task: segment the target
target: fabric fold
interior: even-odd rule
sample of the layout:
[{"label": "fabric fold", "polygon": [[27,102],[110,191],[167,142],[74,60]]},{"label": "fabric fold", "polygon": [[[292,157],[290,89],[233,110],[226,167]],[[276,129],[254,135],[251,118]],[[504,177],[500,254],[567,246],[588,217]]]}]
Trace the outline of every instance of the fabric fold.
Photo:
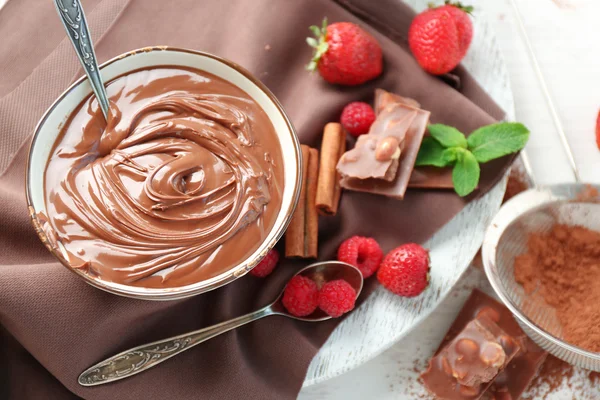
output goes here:
[{"label": "fabric fold", "polygon": [[[307,262],[283,260],[273,274],[263,281],[248,275],[227,286],[190,299],[158,303],[118,297],[92,288],[56,261],[41,244],[29,222],[24,195],[25,166],[28,139],[43,112],[68,85],[80,67],[51,4],[31,6],[32,0],[12,1],[0,13],[0,21],[11,21],[28,11],[28,18],[13,26],[19,38],[0,44],[0,90],[8,90],[0,99],[0,173],[0,246],[4,252],[0,265],[0,353],[11,355],[0,359],[0,368],[9,377],[0,381],[0,397],[8,399],[68,398],[76,396],[87,399],[128,398],[163,399],[294,399],[300,390],[308,365],[339,321],[303,323],[272,316],[206,342],[140,375],[111,384],[89,388],[78,386],[77,375],[94,363],[133,346],[204,327],[254,310],[274,299],[288,278]],[[375,87],[417,99],[432,115],[432,120],[455,126],[466,133],[502,117],[502,112],[462,68],[456,69],[465,83],[462,94],[420,69],[401,39],[384,28],[394,25],[399,33],[407,30],[414,13],[399,0],[339,0],[232,0],[228,1],[84,0],[100,63],[134,48],[156,45],[167,45],[211,52],[241,64],[263,81],[279,98],[295,126],[301,142],[318,148],[325,123],[338,120],[342,107],[350,101],[372,101]],[[401,201],[366,194],[344,192],[338,217],[320,219],[320,260],[333,259],[340,242],[352,235],[373,236],[386,252],[404,242],[424,242],[468,203],[449,191],[412,191]],[[330,22],[349,21],[362,25],[374,35],[383,48],[385,66],[382,76],[366,84],[351,88],[330,85],[304,69],[312,53],[305,43],[309,25],[318,24],[326,15]],[[484,165],[479,194],[485,193],[502,177],[513,158],[509,157]],[[3,73],[16,70],[9,58],[15,53],[25,73]],[[377,285],[373,278],[367,282],[362,302]],[[33,42],[31,54],[17,53]]]}]

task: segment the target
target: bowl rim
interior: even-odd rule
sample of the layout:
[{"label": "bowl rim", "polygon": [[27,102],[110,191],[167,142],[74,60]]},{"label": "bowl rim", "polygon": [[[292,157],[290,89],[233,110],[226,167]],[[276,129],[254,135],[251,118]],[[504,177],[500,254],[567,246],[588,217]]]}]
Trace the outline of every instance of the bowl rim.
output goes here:
[{"label": "bowl rim", "polygon": [[[512,198],[503,205],[491,222],[485,233],[482,248],[482,257],[485,274],[495,292],[504,304],[517,319],[519,323],[523,324],[549,343],[582,357],[595,360],[600,360],[600,353],[592,352],[571,344],[551,334],[539,326],[522,312],[505,293],[502,283],[497,280],[496,256],[499,240],[506,229],[520,216],[536,208],[557,202],[587,202],[574,198],[570,198],[563,195],[557,195],[553,189],[563,193],[562,189],[569,189],[564,191],[580,190],[590,186],[600,189],[600,185],[577,183],[566,183],[562,184],[555,184],[548,187],[528,189]],[[543,201],[528,209],[518,208],[513,206],[540,191],[548,191],[550,195]],[[534,340],[544,349],[556,356],[556,352]]]},{"label": "bowl rim", "polygon": [[302,162],[300,142],[292,122],[279,101],[267,86],[246,69],[235,62],[207,52],[171,46],[150,46],[132,50],[116,56],[99,65],[100,70],[114,63],[137,54],[158,51],[166,51],[187,53],[202,57],[209,58],[237,71],[252,83],[259,90],[265,94],[281,116],[290,133],[297,166],[295,182],[290,182],[294,187],[289,210],[279,210],[285,213],[284,219],[278,228],[274,226],[277,231],[261,253],[252,261],[249,256],[233,268],[209,279],[184,286],[169,288],[146,288],[115,283],[91,278],[86,274],[70,266],[67,260],[52,246],[45,233],[41,222],[33,205],[30,172],[32,161],[32,151],[39,137],[40,131],[55,108],[79,85],[87,79],[86,75],[81,76],[59,95],[43,114],[36,126],[29,145],[25,173],[25,194],[30,220],[38,236],[47,249],[70,271],[81,277],[87,283],[97,288],[110,293],[126,297],[144,300],[176,300],[189,297],[210,291],[225,285],[243,276],[258,264],[282,237],[290,222],[299,200],[302,180]]}]

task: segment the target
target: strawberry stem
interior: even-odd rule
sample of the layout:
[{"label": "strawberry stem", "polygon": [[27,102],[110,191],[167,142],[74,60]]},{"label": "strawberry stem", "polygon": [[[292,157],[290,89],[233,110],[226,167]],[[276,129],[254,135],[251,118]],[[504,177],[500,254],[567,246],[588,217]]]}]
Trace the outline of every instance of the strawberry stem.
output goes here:
[{"label": "strawberry stem", "polygon": [[465,12],[465,13],[470,14],[474,11],[474,7],[469,5],[463,5],[460,1],[456,2],[452,2],[451,0],[445,0],[445,2],[443,2],[447,5],[450,5],[458,8]]},{"label": "strawberry stem", "polygon": [[308,37],[306,40],[309,46],[314,49],[312,57],[310,63],[306,67],[307,70],[312,71],[316,70],[320,58],[325,54],[328,49],[328,44],[326,40],[327,32],[327,18],[325,17],[320,28],[315,25],[309,27],[309,29],[313,34],[316,38]]}]

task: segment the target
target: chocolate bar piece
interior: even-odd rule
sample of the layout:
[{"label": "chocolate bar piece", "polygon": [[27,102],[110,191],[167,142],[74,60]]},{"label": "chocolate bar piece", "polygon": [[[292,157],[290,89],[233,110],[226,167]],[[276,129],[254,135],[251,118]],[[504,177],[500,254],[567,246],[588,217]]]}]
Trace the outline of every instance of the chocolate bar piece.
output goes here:
[{"label": "chocolate bar piece", "polygon": [[452,170],[448,168],[442,168],[426,166],[422,167],[415,167],[409,181],[408,186],[409,188],[430,189],[453,189],[454,185],[452,179]]},{"label": "chocolate bar piece", "polygon": [[[381,171],[376,172],[379,178],[363,178],[370,173],[363,171],[374,164],[358,164],[351,169],[356,172],[356,176],[344,172],[352,171],[341,164],[351,160],[342,158],[338,166],[338,170],[342,176],[341,186],[347,189],[372,193],[400,199],[404,196],[414,165],[429,119],[430,112],[414,108],[398,103],[388,104],[386,109],[378,116],[378,120],[374,123],[368,135],[381,136],[380,129],[387,125],[376,123],[381,119],[388,118],[387,113],[394,114],[390,118],[400,121],[408,115],[414,116],[403,139],[394,179],[389,180],[390,171],[386,170],[387,176],[381,175]],[[388,137],[385,132],[382,137]]]},{"label": "chocolate bar piece", "polygon": [[505,332],[491,319],[486,315],[480,315],[465,325],[462,331],[452,340],[431,360],[428,368],[421,376],[423,383],[428,390],[439,399],[455,400],[470,399],[479,399],[490,386],[496,377],[506,366],[519,351],[519,346],[515,340]]},{"label": "chocolate bar piece", "polygon": [[[415,167],[410,177],[408,184],[408,188],[425,189],[454,189],[452,178],[452,172],[450,168],[424,167]],[[421,106],[416,100],[400,96],[382,89],[375,89],[375,111],[378,115],[388,104],[399,103],[417,109]]]},{"label": "chocolate bar piece", "polygon": [[368,134],[359,136],[354,148],[343,154],[336,168],[342,177],[342,187],[345,179],[365,180],[370,178],[391,181],[395,179],[406,141],[406,137],[410,127],[417,114],[416,110],[404,106],[400,104],[389,104],[372,125]]},{"label": "chocolate bar piece", "polygon": [[497,400],[518,400],[537,374],[548,353],[539,347],[523,332],[510,311],[503,305],[479,290],[475,289],[467,300],[438,348],[436,354],[440,353],[445,346],[461,332],[468,323],[479,315],[485,315],[491,319],[509,335],[513,337],[519,345],[520,350],[505,369],[501,371],[485,394],[483,398]]},{"label": "chocolate bar piece", "polygon": [[387,105],[395,103],[399,103],[416,109],[421,109],[420,105],[415,99],[405,97],[386,91],[379,88],[375,90],[375,95],[374,108],[377,115],[384,110]]}]

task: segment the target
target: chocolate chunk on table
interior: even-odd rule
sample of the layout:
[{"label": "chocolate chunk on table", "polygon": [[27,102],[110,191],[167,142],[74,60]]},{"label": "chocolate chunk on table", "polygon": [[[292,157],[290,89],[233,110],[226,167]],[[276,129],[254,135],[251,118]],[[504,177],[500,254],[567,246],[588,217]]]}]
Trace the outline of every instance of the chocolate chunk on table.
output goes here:
[{"label": "chocolate chunk on table", "polygon": [[435,356],[431,360],[428,368],[421,376],[424,386],[439,399],[451,400],[474,399],[479,399],[490,386],[496,377],[508,364],[519,351],[519,346],[515,340],[505,332],[491,319],[486,315],[480,315],[466,324],[462,330]]},{"label": "chocolate chunk on table", "polygon": [[523,332],[510,311],[502,304],[479,290],[475,289],[465,303],[437,350],[436,355],[443,349],[445,345],[458,335],[466,325],[478,315],[486,315],[497,323],[504,331],[515,339],[521,349],[504,370],[500,372],[490,387],[486,392],[484,398],[498,400],[518,400],[537,374],[548,353],[539,347]]},{"label": "chocolate chunk on table", "polygon": [[452,179],[452,170],[449,168],[442,168],[427,166],[423,166],[421,167],[415,167],[409,181],[408,186],[410,188],[425,189],[454,189],[454,185]]}]

